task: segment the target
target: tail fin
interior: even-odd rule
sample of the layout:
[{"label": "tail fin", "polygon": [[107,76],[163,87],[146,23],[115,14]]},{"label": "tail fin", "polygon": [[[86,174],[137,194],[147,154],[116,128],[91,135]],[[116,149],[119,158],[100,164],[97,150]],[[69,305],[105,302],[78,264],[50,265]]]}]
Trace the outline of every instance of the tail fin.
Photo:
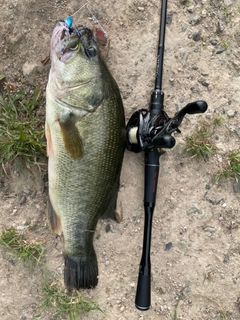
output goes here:
[{"label": "tail fin", "polygon": [[92,288],[96,286],[98,282],[98,266],[97,262],[96,255],[84,257],[74,257],[64,254],[65,266],[64,275],[64,279],[65,285],[70,292],[72,289],[87,288]]}]

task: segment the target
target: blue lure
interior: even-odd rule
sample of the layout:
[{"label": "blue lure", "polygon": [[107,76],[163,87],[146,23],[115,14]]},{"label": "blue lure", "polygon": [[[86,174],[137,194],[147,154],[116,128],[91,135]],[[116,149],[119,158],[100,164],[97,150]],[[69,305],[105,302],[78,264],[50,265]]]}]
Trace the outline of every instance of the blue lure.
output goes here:
[{"label": "blue lure", "polygon": [[68,16],[65,20],[65,22],[66,26],[70,29],[72,26],[73,21],[73,17],[72,16]]}]

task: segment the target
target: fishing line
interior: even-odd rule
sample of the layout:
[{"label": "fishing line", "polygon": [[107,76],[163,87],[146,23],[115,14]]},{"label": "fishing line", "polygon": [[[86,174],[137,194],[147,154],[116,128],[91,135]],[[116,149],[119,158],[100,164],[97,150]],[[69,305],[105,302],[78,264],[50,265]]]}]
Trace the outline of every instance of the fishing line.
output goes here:
[{"label": "fishing line", "polygon": [[87,9],[92,16],[92,19],[94,23],[98,24],[98,25],[103,32],[106,38],[108,38],[108,34],[107,33],[101,25],[97,18],[96,17],[92,12],[88,6],[90,4],[88,3],[87,2],[86,7]]},{"label": "fishing line", "polygon": [[107,33],[101,25],[100,23],[89,7],[89,2],[87,2],[76,11],[71,15],[66,18],[65,20],[65,24],[69,29],[72,28],[73,18],[74,14],[75,15],[82,10],[82,9],[87,8],[88,11],[92,17],[93,22],[98,25],[101,30],[104,34],[104,35],[108,40],[108,35]]},{"label": "fishing line", "polygon": [[84,7],[89,5],[89,4],[87,1],[83,6],[79,8],[76,12],[72,14],[72,17],[77,13],[83,9]]}]

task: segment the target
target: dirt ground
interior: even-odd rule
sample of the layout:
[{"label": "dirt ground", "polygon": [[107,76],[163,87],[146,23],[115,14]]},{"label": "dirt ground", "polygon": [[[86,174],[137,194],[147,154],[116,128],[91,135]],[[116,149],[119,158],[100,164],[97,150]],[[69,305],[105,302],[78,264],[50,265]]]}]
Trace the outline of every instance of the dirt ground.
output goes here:
[{"label": "dirt ground", "polygon": [[[225,319],[240,320],[240,245],[239,190],[232,179],[213,184],[212,179],[224,162],[230,150],[239,150],[240,115],[239,111],[240,93],[240,0],[193,0],[185,1],[173,0],[168,2],[168,24],[166,28],[166,46],[164,64],[163,89],[165,96],[165,109],[170,116],[190,101],[205,100],[210,107],[204,115],[187,116],[181,126],[182,133],[175,135],[177,145],[160,158],[161,169],[159,181],[157,202],[154,214],[151,251],[152,273],[152,307],[146,312],[139,312],[134,305],[143,234],[144,215],[143,208],[143,177],[144,163],[143,154],[134,154],[126,151],[122,170],[119,202],[123,212],[123,221],[119,224],[112,221],[100,220],[96,229],[95,245],[99,266],[99,283],[96,289],[83,291],[84,297],[98,303],[105,314],[94,311],[80,318],[93,320],[154,319],[168,320],[172,319],[199,320]],[[127,121],[134,111],[147,107],[154,84],[160,13],[160,1],[153,0],[131,1],[94,0],[89,6],[111,38],[109,55],[107,62],[121,90]],[[62,19],[73,13],[86,2],[73,0],[66,1],[2,0],[0,15],[0,73],[5,74],[8,81],[32,90],[36,87],[45,90],[50,64],[43,65],[40,61],[48,56],[50,36],[57,20]],[[46,216],[47,197],[46,184],[46,171],[33,168],[20,174],[10,165],[0,171],[0,230],[12,226],[26,230],[30,238],[42,242],[46,250],[43,266],[52,272],[57,279],[63,282],[62,240],[53,234],[48,227]],[[29,267],[22,264],[4,249],[0,247],[0,318],[4,320],[20,319],[24,320],[33,319],[39,310],[42,277],[38,270],[29,273]],[[210,124],[219,114],[223,119],[222,125],[215,129],[215,142],[219,151],[207,161],[193,159],[183,152],[185,145],[185,137],[193,132],[197,122],[205,118]],[[87,11],[82,11],[74,17],[74,24],[91,24]],[[55,320],[54,310],[50,309],[38,319],[43,320]],[[26,221],[37,228],[28,231]],[[23,194],[27,201],[21,201]]]}]

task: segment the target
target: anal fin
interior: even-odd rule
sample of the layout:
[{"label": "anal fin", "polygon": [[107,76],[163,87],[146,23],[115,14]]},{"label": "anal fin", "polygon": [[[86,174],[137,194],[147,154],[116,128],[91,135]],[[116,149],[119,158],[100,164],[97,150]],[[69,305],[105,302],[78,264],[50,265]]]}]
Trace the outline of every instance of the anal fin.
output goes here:
[{"label": "anal fin", "polygon": [[119,182],[116,182],[113,187],[110,196],[110,200],[107,209],[104,214],[103,213],[102,219],[107,219],[109,218],[119,223],[123,220],[123,214],[122,203],[117,201],[119,185]]},{"label": "anal fin", "polygon": [[61,221],[60,217],[57,215],[51,203],[50,199],[49,198],[48,205],[48,219],[52,229],[55,233],[60,234],[62,230]]}]

